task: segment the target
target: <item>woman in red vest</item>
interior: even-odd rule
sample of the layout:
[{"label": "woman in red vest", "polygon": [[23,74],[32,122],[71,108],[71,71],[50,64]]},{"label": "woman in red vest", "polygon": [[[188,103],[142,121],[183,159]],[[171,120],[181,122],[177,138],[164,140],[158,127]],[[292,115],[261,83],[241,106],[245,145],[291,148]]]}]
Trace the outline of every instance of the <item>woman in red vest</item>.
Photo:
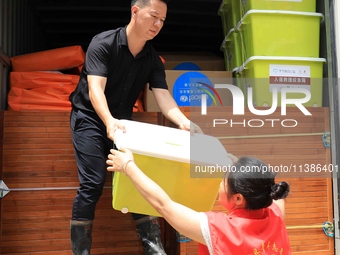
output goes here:
[{"label": "woman in red vest", "polygon": [[141,194],[178,232],[199,243],[199,255],[223,255],[227,254],[244,255],[257,255],[272,254],[287,255],[291,254],[287,232],[284,221],[284,200],[289,192],[289,184],[283,181],[275,184],[275,173],[271,172],[267,165],[258,159],[247,157],[237,158],[232,155],[233,165],[220,184],[219,195],[219,202],[228,212],[227,214],[222,212],[198,212],[175,202],[154,182],[143,173],[133,161],[133,154],[127,148],[120,151],[112,150],[107,160],[108,170],[122,172],[128,176]]}]

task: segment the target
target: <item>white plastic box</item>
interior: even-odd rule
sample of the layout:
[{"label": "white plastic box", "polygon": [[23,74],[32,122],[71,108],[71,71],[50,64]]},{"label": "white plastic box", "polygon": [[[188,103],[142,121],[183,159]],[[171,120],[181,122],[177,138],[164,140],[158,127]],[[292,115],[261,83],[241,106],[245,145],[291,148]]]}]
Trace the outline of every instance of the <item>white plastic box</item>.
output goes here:
[{"label": "white plastic box", "polygon": [[[225,170],[232,164],[231,160],[227,157],[227,152],[221,143],[217,138],[211,136],[200,134],[190,135],[190,132],[179,129],[144,123],[126,120],[121,120],[126,127],[126,133],[123,133],[119,130],[116,131],[115,142],[118,149],[123,148],[129,148],[134,154],[135,161],[141,170],[163,188],[170,197],[175,201],[198,211],[207,211],[211,210],[216,199],[221,178],[224,174],[221,169]],[[144,199],[135,188],[130,179],[121,173],[114,173],[113,184],[113,200],[112,204],[114,209],[119,210],[125,213],[130,212],[140,213],[150,215],[160,216]],[[207,169],[219,169],[219,173],[215,173],[211,174]]]}]

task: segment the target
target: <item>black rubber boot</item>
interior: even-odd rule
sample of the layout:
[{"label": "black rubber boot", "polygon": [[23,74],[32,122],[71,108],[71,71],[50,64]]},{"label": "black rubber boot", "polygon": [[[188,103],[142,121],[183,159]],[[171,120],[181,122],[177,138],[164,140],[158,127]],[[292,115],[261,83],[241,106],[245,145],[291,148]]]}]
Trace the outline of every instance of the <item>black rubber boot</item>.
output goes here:
[{"label": "black rubber boot", "polygon": [[72,254],[75,255],[91,255],[90,251],[92,243],[92,231],[93,221],[81,221],[71,220],[70,223],[71,234],[71,238]]},{"label": "black rubber boot", "polygon": [[147,216],[136,220],[137,233],[142,241],[143,246],[145,255],[166,255],[165,251],[162,244],[160,226],[158,217],[155,217]]}]

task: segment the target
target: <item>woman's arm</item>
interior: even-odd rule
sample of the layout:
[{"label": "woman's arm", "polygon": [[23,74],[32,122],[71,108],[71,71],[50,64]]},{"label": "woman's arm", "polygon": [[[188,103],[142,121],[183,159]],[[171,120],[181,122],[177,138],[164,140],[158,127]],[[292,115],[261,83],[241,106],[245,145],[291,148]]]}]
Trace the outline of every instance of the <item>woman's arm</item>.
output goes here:
[{"label": "woman's arm", "polygon": [[121,151],[111,150],[111,153],[108,157],[107,164],[110,166],[106,169],[109,171],[115,171],[122,172],[129,177],[139,192],[143,197],[159,214],[163,216],[172,227],[182,234],[200,243],[205,244],[205,243],[200,226],[200,213],[193,210],[185,206],[175,202],[167,195],[163,189],[141,171],[134,162],[132,152],[126,149],[122,149]]},{"label": "woman's arm", "polygon": [[187,130],[193,132],[199,133],[203,133],[203,132],[199,126],[189,120],[181,111],[178,106],[176,102],[171,95],[169,91],[165,89],[153,88],[152,90],[157,103],[165,117],[170,120],[176,124],[181,128],[179,129]]}]

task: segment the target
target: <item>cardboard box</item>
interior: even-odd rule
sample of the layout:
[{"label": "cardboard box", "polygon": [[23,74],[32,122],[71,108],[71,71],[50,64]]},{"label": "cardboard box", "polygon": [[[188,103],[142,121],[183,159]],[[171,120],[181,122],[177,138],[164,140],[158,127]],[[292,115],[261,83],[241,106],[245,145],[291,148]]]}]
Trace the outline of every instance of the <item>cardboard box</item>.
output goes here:
[{"label": "cardboard box", "polygon": [[[226,89],[220,89],[216,88],[215,91],[208,87],[214,87],[214,84],[233,84],[232,72],[228,71],[188,71],[166,70],[166,79],[170,92],[179,106],[201,106],[201,94],[207,94],[207,106],[219,105],[228,106],[232,106],[232,96],[230,91]],[[145,88],[143,100],[144,102],[144,109],[148,112],[159,112],[160,110],[152,92],[147,84]]]},{"label": "cardboard box", "polygon": [[159,54],[165,61],[164,65],[166,70],[194,70],[217,71],[222,71],[226,70],[225,63],[223,58],[211,53],[203,52],[173,52],[175,53],[168,52],[164,52]]},{"label": "cardboard box", "polygon": [[[222,172],[217,175],[211,173],[204,170],[212,167],[218,166],[222,169],[227,169],[232,164],[231,160],[227,157],[227,151],[219,140],[215,137],[202,134],[198,134],[190,135],[190,132],[174,128],[139,122],[126,120],[121,120],[126,128],[126,134],[119,130],[116,131],[115,138],[116,145],[118,149],[123,147],[131,150],[134,154],[134,159],[136,163],[143,172],[165,190],[172,200],[187,206],[196,211],[210,211],[214,204],[222,177],[225,173]],[[123,213],[132,212],[160,216],[146,201],[139,193],[132,183],[130,179],[121,173],[115,173],[113,179],[113,196],[112,205],[114,209],[122,211]],[[210,148],[203,151],[202,148]]]}]

